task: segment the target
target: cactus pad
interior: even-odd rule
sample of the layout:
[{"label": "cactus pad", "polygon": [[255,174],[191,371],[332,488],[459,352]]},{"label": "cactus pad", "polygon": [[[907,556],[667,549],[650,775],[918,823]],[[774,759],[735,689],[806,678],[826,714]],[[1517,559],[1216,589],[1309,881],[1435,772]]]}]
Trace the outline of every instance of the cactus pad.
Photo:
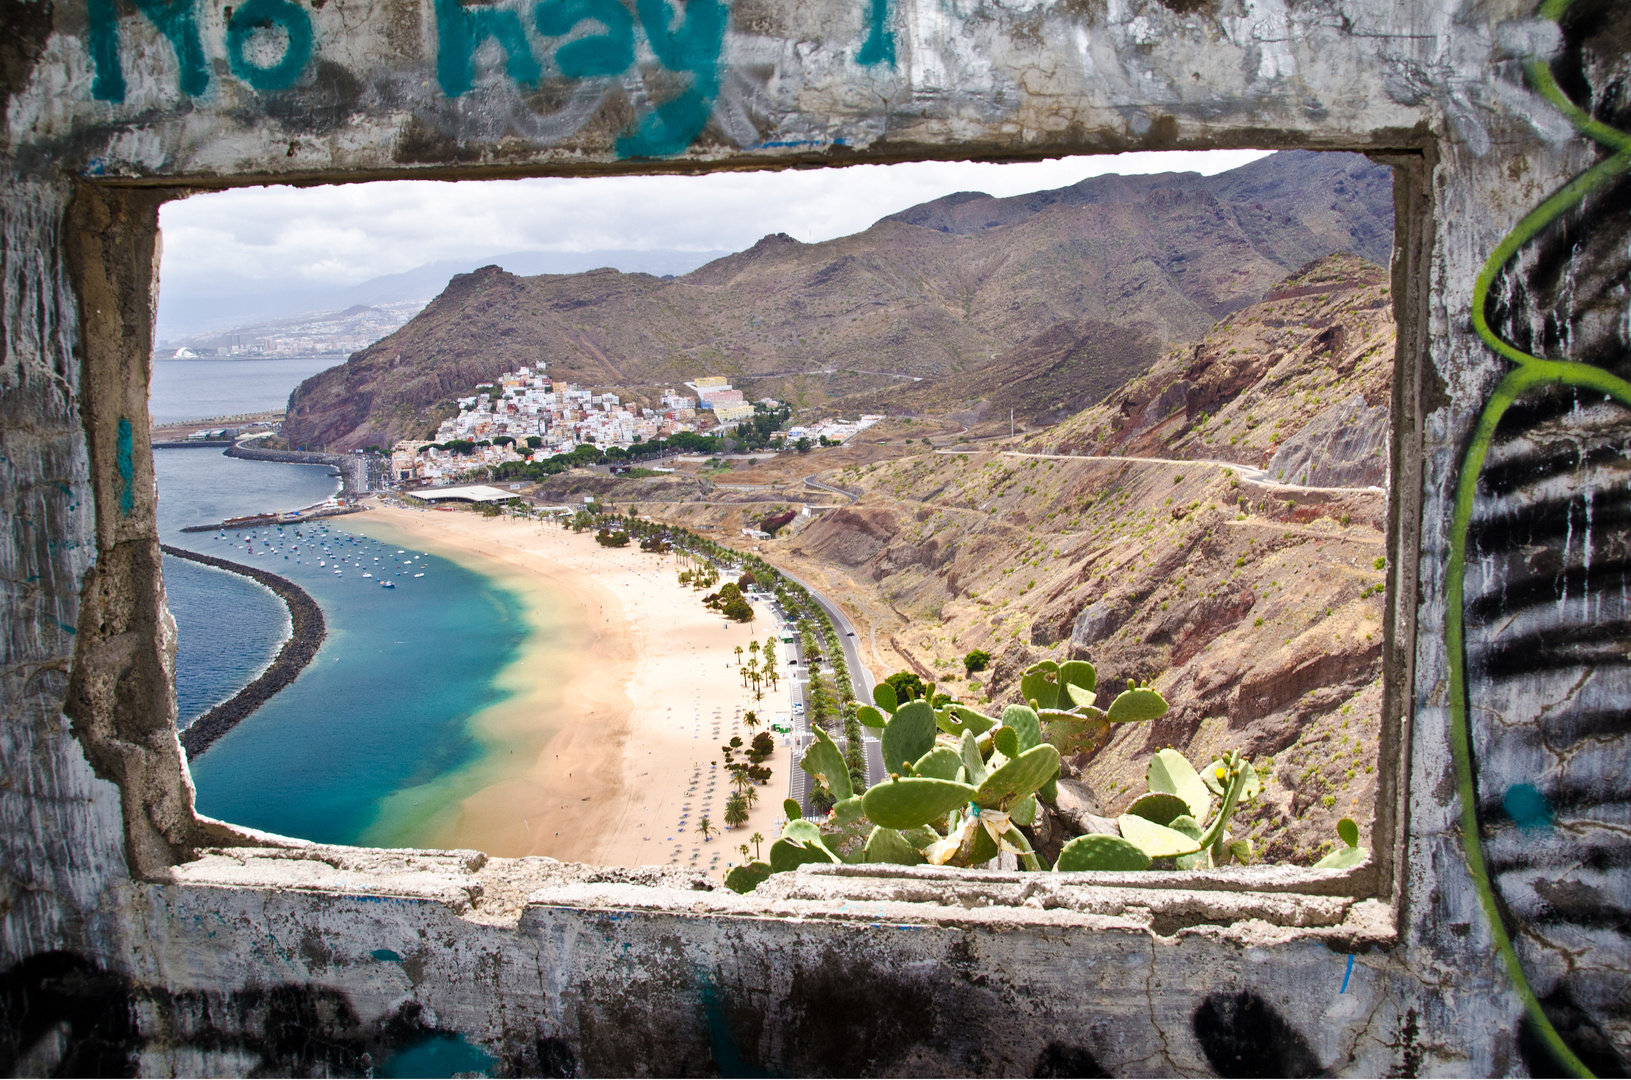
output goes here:
[{"label": "cactus pad", "polygon": [[1191,807],[1184,799],[1174,794],[1158,791],[1151,791],[1135,800],[1126,812],[1145,818],[1156,824],[1171,827],[1173,820],[1181,816],[1194,820]]},{"label": "cactus pad", "polygon": [[866,863],[881,863],[903,865],[918,865],[927,861],[921,852],[899,831],[878,826],[873,829],[866,842],[864,854]]},{"label": "cactus pad", "polygon": [[900,706],[885,726],[881,741],[881,748],[886,771],[903,772],[901,763],[917,761],[933,748],[935,736],[938,729],[933,708],[926,701],[913,701]]},{"label": "cactus pad", "polygon": [[1087,661],[1077,660],[1062,663],[1059,668],[1059,681],[1062,686],[1075,686],[1086,692],[1093,692],[1096,688],[1096,671],[1093,665]]},{"label": "cactus pad", "polygon": [[[1002,719],[1003,726],[1014,730],[1018,740],[1018,752],[1022,753],[1040,744],[1042,740],[1039,721],[1037,713],[1028,707],[1015,705],[1005,708]],[[1011,753],[1010,757],[1018,755]]]},{"label": "cactus pad", "polygon": [[1091,834],[1077,837],[1066,843],[1061,851],[1054,869],[1063,872],[1096,871],[1137,871],[1150,869],[1151,859],[1138,846],[1121,837],[1102,834]]},{"label": "cactus pad", "polygon": [[773,871],[769,863],[757,860],[746,865],[732,868],[725,877],[725,886],[738,893],[744,894],[752,892],[759,884],[770,877]]},{"label": "cactus pad", "polygon": [[1041,744],[1028,750],[1006,763],[986,777],[972,800],[982,808],[1010,807],[1035,792],[1058,772],[1060,765],[1059,752],[1049,744]]},{"label": "cactus pad", "polygon": [[1147,770],[1147,783],[1151,792],[1162,792],[1178,796],[1188,805],[1190,814],[1198,821],[1206,821],[1212,797],[1207,786],[1185,758],[1177,751],[1169,748],[1160,751],[1152,758]]},{"label": "cactus pad", "polygon": [[838,802],[852,797],[853,790],[847,766],[841,753],[827,733],[819,728],[814,728],[813,733],[815,740],[806,751],[800,766],[825,787]]},{"label": "cactus pad", "polygon": [[935,747],[916,761],[913,770],[917,776],[956,781],[959,772],[964,767],[962,759],[958,752],[950,747],[941,745]]},{"label": "cactus pad", "polygon": [[978,790],[970,785],[942,779],[919,777],[882,782],[869,789],[862,798],[866,815],[874,824],[895,829],[904,829],[923,825],[970,801]]},{"label": "cactus pad", "polygon": [[1171,857],[1193,854],[1202,849],[1198,841],[1175,830],[1159,825],[1133,814],[1124,814],[1116,820],[1123,837],[1135,844],[1151,858]]},{"label": "cactus pad", "polygon": [[1168,711],[1168,705],[1160,694],[1147,688],[1133,688],[1119,694],[1109,707],[1107,717],[1112,723],[1139,722],[1151,720],[1161,717]]}]

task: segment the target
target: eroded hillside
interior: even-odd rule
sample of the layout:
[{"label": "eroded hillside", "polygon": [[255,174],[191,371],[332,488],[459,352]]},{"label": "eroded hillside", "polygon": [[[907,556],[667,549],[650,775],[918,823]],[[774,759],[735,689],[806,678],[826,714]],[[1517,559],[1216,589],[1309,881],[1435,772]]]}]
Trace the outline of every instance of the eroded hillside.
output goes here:
[{"label": "eroded hillside", "polygon": [[[864,654],[880,673],[911,667],[973,700],[1010,701],[1020,669],[1042,658],[1087,657],[1107,682],[1151,678],[1174,708],[1155,724],[1124,728],[1098,755],[1072,763],[1092,810],[1117,814],[1140,792],[1150,752],[1171,744],[1193,759],[1240,748],[1265,768],[1267,795],[1244,818],[1271,860],[1312,863],[1345,815],[1369,827],[1376,795],[1375,757],[1380,723],[1386,441],[1393,330],[1380,268],[1340,257],[1304,269],[1265,301],[1224,321],[1196,347],[1167,357],[1150,375],[1077,418],[999,449],[958,442],[941,427],[898,421],[815,478],[858,496],[855,502],[800,517],[776,539],[756,543],[760,553],[841,599],[862,632]],[[677,503],[640,497],[634,484],[622,490],[644,510],[742,543],[739,529],[801,499],[846,503],[845,496],[800,491],[799,478],[834,458],[784,456]],[[961,659],[976,648],[997,658],[991,669],[969,679]],[[1360,421],[1332,422],[1360,407],[1378,434],[1354,435]],[[1298,476],[1278,476],[1293,453]]]}]

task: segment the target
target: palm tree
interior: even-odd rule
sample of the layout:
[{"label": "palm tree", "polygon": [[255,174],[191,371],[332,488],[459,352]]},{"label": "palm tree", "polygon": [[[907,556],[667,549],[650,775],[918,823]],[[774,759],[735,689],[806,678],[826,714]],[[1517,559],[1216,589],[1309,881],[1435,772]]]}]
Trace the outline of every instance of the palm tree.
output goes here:
[{"label": "palm tree", "polygon": [[742,718],[743,725],[751,732],[757,728],[760,722],[754,711],[747,711]]},{"label": "palm tree", "polygon": [[719,830],[714,826],[707,815],[700,816],[697,826],[697,829],[703,836],[705,842],[711,840],[711,834],[716,834]]},{"label": "palm tree", "polygon": [[735,648],[735,654],[740,666],[744,647],[737,645]]},{"label": "palm tree", "polygon": [[749,844],[744,843],[744,844],[739,845],[738,849],[742,856],[745,864],[748,861],[750,852]]},{"label": "palm tree", "polygon": [[757,831],[750,836],[749,841],[754,845],[754,856],[756,859],[760,857],[759,852],[760,845],[764,842],[765,839],[762,834]]},{"label": "palm tree", "polygon": [[749,818],[748,805],[745,796],[738,792],[727,800],[724,819],[727,826],[733,828],[745,824]]}]

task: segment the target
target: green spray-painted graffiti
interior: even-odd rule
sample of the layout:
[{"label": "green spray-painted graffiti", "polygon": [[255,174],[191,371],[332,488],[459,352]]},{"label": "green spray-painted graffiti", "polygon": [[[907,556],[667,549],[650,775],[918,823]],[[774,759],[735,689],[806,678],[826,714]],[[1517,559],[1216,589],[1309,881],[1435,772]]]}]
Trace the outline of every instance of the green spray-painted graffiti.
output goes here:
[{"label": "green spray-painted graffiti", "polygon": [[[1531,87],[1569,119],[1579,133],[1609,150],[1609,155],[1557,191],[1523,219],[1494,249],[1476,279],[1472,301],[1472,324],[1485,345],[1516,366],[1495,387],[1479,416],[1461,462],[1452,519],[1446,591],[1445,640],[1449,670],[1450,738],[1458,784],[1461,838],[1473,882],[1505,967],[1522,1000],[1531,1028],[1561,1065],[1580,1077],[1592,1074],[1558,1032],[1527,979],[1490,878],[1480,826],[1469,717],[1470,707],[1465,620],[1465,597],[1469,533],[1474,515],[1479,478],[1501,420],[1522,395],[1540,387],[1555,386],[1596,391],[1624,405],[1631,405],[1631,383],[1590,364],[1534,356],[1501,337],[1488,323],[1492,287],[1502,271],[1531,240],[1594,193],[1631,172],[1631,136],[1599,121],[1573,102],[1558,84],[1546,59],[1531,58],[1523,65]],[[1545,0],[1536,15],[1557,24],[1573,0]]]},{"label": "green spray-painted graffiti", "polygon": [[[728,11],[718,0],[687,0],[678,18],[670,0],[637,0],[635,13],[653,54],[667,71],[690,78],[688,85],[678,94],[650,110],[635,127],[617,140],[617,151],[623,157],[660,157],[682,152],[705,127],[720,86],[719,67]],[[458,0],[436,0],[439,41],[437,77],[445,95],[459,97],[475,87],[475,52],[491,39],[504,51],[506,76],[522,85],[537,84],[544,70],[531,49],[518,10],[494,7],[468,8]],[[635,61],[635,18],[618,0],[542,0],[533,7],[533,24],[539,34],[551,38],[568,37],[583,23],[599,24],[600,32],[563,42],[554,49],[553,58],[562,76],[570,79],[620,75]]]},{"label": "green spray-painted graffiti", "polygon": [[[720,65],[729,12],[722,0],[635,0],[633,13],[621,0],[539,0],[530,8],[530,32],[524,7],[434,0],[434,16],[437,35],[436,77],[443,94],[455,99],[476,88],[478,53],[491,41],[502,51],[504,76],[523,87],[537,86],[546,72],[528,33],[558,40],[551,53],[560,76],[570,80],[623,75],[635,66],[637,24],[660,66],[683,80],[678,92],[653,107],[616,141],[616,151],[623,157],[663,157],[683,152],[705,128],[721,86]],[[318,45],[311,15],[294,0],[248,0],[241,7],[227,9],[226,58],[233,75],[257,91],[270,92],[293,87],[309,69]],[[181,92],[201,97],[211,89],[211,68],[201,36],[195,0],[132,0],[136,10],[168,41],[175,55]],[[117,0],[88,0],[86,41],[94,72],[93,98],[120,103],[127,95]],[[855,61],[861,65],[896,64],[890,0],[868,0],[866,35]],[[586,25],[599,32],[580,33]]]},{"label": "green spray-painted graffiti", "polygon": [[886,63],[891,67],[896,65],[895,39],[893,31],[888,28],[890,0],[871,0],[868,23],[868,35],[856,57],[857,64],[868,66]]},{"label": "green spray-painted graffiti", "polygon": [[[227,49],[230,68],[236,76],[259,91],[273,91],[293,85],[305,69],[313,53],[313,32],[310,18],[302,8],[289,0],[249,0],[233,12],[227,26]],[[283,29],[286,39],[281,60],[269,66],[262,66],[249,56],[251,38],[257,31]]]},{"label": "green spray-painted graffiti", "polygon": [[133,513],[135,492],[134,479],[134,451],[133,428],[129,418],[121,416],[118,420],[116,430],[115,467],[119,480],[119,508],[122,516],[129,517]]},{"label": "green spray-painted graffiti", "polygon": [[[209,86],[209,73],[195,16],[193,0],[133,0],[135,6],[171,44],[176,57],[180,90],[191,97],[206,93]],[[127,88],[122,68],[116,0],[88,0],[87,43],[95,70],[92,92],[96,99],[115,102],[124,102]]]}]

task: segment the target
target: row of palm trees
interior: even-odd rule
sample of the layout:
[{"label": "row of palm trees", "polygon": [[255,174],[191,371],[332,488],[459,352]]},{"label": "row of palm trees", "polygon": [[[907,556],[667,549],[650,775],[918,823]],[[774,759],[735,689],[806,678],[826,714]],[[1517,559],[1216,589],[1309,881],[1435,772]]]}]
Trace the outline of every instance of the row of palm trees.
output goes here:
[{"label": "row of palm trees", "polygon": [[[749,660],[746,665],[742,665],[743,647],[739,645],[734,647],[744,688],[752,687],[756,701],[763,701],[763,684],[768,681],[773,692],[779,685],[779,674],[777,670],[774,649],[776,638],[767,638],[762,646],[757,640],[750,641],[748,648]],[[759,721],[751,711],[744,719],[750,731]]]}]

